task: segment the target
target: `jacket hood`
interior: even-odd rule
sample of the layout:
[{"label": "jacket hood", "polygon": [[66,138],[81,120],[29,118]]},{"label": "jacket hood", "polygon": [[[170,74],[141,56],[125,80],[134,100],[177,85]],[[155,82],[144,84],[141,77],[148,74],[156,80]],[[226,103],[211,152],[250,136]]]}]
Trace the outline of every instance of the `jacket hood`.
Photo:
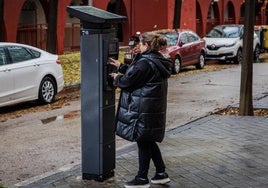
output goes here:
[{"label": "jacket hood", "polygon": [[164,57],[161,53],[155,52],[153,52],[149,50],[150,51],[146,51],[140,54],[142,59],[143,58],[150,60],[156,66],[160,73],[163,77],[164,78],[169,78],[171,76],[172,68],[172,64],[171,60],[168,59]]}]

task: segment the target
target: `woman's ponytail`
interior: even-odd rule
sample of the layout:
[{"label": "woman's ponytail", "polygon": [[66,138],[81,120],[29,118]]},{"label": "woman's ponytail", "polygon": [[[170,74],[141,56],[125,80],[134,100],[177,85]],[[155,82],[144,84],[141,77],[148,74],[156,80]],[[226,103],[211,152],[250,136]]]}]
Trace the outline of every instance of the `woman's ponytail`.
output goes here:
[{"label": "woman's ponytail", "polygon": [[167,40],[161,36],[161,35],[154,32],[147,32],[143,33],[140,37],[140,40],[143,44],[147,43],[151,50],[157,52],[166,48],[167,46]]}]

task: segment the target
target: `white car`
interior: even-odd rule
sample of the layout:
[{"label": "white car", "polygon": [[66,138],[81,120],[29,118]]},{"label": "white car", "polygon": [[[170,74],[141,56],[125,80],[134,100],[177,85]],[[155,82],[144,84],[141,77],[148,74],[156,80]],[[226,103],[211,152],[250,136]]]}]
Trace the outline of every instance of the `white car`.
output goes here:
[{"label": "white car", "polygon": [[[230,60],[235,62],[236,63],[241,63],[242,61],[243,38],[244,29],[244,25],[234,24],[231,24],[227,25],[220,25],[216,26],[203,38],[206,42],[206,48],[207,52],[206,56],[206,60],[214,60],[225,61]],[[254,56],[254,60],[258,60],[260,51],[260,42],[258,37],[254,31],[253,46]]]},{"label": "white car", "polygon": [[38,99],[43,104],[52,102],[54,99],[56,94],[62,90],[64,85],[63,70],[57,55],[52,54],[40,49],[27,45],[15,43],[10,43],[0,42],[0,107],[14,104]]}]

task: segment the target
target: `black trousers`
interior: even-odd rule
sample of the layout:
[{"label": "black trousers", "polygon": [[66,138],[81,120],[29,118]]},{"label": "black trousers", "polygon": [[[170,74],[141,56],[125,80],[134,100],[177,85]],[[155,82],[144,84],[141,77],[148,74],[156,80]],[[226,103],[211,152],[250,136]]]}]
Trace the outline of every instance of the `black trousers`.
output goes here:
[{"label": "black trousers", "polygon": [[138,143],[137,141],[138,149],[139,163],[139,167],[138,176],[140,177],[147,178],[148,173],[150,165],[150,160],[152,159],[153,162],[156,169],[156,173],[166,172],[165,171],[165,166],[164,162],[162,158],[161,152],[156,142],[140,141]]}]

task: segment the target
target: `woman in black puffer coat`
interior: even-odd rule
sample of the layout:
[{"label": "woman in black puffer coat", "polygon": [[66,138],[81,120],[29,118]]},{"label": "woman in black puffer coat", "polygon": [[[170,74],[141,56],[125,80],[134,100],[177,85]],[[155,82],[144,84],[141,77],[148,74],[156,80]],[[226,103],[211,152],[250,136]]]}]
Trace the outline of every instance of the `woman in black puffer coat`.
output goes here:
[{"label": "woman in black puffer coat", "polygon": [[156,174],[151,180],[152,183],[159,184],[163,184],[169,182],[170,180],[165,170],[165,166],[158,146],[155,142],[162,142],[165,132],[166,116],[168,79],[171,74],[172,62],[164,57],[158,52],[166,47],[167,41],[159,35],[152,32],[146,32],[141,35],[140,40],[141,40],[140,47],[141,53],[137,54],[131,65],[121,64],[118,60],[111,59],[111,64],[118,68],[119,74],[113,73],[114,82],[117,87],[121,88],[120,98],[117,111],[116,122],[116,134],[121,137],[130,141],[136,141],[139,149],[139,170],[137,176],[131,181],[126,184],[125,187],[136,187],[141,185],[144,187],[150,187],[148,177],[147,177],[151,159],[152,159],[156,168]]}]

